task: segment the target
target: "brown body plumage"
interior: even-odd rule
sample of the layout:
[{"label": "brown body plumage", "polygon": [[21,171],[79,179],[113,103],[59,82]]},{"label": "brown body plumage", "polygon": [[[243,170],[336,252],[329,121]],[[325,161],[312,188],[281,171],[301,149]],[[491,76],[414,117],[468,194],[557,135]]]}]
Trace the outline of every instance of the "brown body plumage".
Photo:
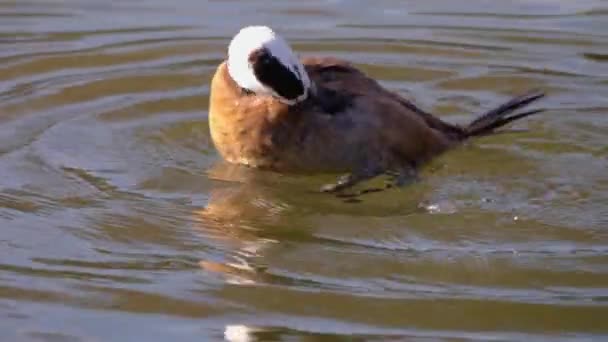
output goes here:
[{"label": "brown body plumage", "polygon": [[465,128],[448,123],[418,108],[401,96],[384,88],[361,71],[347,62],[332,58],[305,58],[301,60],[313,85],[310,96],[296,104],[287,104],[270,95],[256,94],[240,87],[232,78],[224,61],[218,68],[211,83],[209,120],[212,139],[223,158],[230,162],[283,172],[344,172],[350,174],[325,190],[338,190],[349,186],[359,181],[388,171],[407,174],[432,158],[470,137],[490,133],[496,128],[516,119],[536,113],[535,111],[509,116],[513,111],[539,98],[543,94],[533,93],[516,98],[502,106],[481,116]]}]

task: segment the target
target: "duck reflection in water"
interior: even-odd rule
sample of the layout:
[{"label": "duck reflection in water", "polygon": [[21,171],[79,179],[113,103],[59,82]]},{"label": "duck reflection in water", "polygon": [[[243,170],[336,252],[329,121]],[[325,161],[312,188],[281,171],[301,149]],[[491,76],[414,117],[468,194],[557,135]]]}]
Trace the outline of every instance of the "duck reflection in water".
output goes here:
[{"label": "duck reflection in water", "polygon": [[[323,243],[325,239],[318,233],[329,218],[376,217],[413,214],[421,212],[420,199],[428,196],[429,188],[425,183],[417,183],[406,189],[399,189],[393,192],[371,193],[358,197],[365,205],[352,203],[350,198],[341,199],[311,190],[311,183],[319,183],[324,180],[310,177],[282,175],[269,172],[262,172],[239,165],[218,161],[208,172],[209,178],[213,180],[206,206],[194,212],[198,231],[219,244],[225,244],[230,251],[229,262],[206,260],[200,262],[200,266],[205,270],[224,274],[229,282],[238,283],[274,282],[285,283],[292,280],[268,273],[264,260],[286,250],[286,242],[295,242],[299,244],[308,242]],[[374,200],[378,196],[382,196],[382,201]]]}]

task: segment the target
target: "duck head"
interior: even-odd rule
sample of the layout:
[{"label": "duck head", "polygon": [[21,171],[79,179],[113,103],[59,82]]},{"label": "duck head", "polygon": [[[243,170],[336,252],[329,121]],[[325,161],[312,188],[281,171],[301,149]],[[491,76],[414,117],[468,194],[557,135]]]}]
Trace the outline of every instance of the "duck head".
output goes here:
[{"label": "duck head", "polygon": [[228,71],[230,76],[241,88],[259,95],[269,95],[290,106],[306,100],[312,89],[311,81],[303,65],[285,40],[270,28],[266,26],[250,26],[242,29],[231,40],[228,50]]}]

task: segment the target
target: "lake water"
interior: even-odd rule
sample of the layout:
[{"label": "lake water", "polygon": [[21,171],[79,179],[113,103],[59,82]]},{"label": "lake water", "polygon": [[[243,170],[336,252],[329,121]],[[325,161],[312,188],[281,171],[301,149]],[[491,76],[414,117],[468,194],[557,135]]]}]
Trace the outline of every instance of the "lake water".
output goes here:
[{"label": "lake water", "polygon": [[[607,340],[608,334],[608,2],[600,0],[540,0],[318,1],[174,1],[0,0],[0,341],[273,341],[286,340],[327,341],[364,340],[468,341]],[[540,87],[550,95],[539,103],[547,112],[514,125],[512,132],[479,139],[437,159],[422,172],[420,181],[405,188],[362,196],[356,203],[314,191],[333,176],[293,176],[254,171],[222,164],[210,140],[207,119],[209,79],[224,56],[230,37],[246,24],[268,24],[285,36],[302,55],[332,55],[349,59],[390,88],[452,122],[464,122],[515,94]]]}]

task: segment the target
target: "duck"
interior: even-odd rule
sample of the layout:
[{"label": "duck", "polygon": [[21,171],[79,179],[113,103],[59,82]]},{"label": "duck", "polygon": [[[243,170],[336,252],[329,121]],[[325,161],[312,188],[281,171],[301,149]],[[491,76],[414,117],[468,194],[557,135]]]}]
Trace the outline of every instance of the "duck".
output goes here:
[{"label": "duck", "polygon": [[386,88],[351,62],[330,56],[314,56],[298,57],[284,38],[267,25],[245,26],[230,40],[226,57],[220,62],[211,80],[208,117],[211,140],[222,158],[229,163],[282,173],[338,174],[336,182],[323,185],[320,190],[324,192],[339,192],[381,175],[392,175],[397,184],[416,176],[419,169],[431,160],[473,138],[487,135],[512,122],[539,113],[543,109],[519,110],[545,96],[543,92],[536,90],[528,91],[476,117],[466,125],[449,123],[422,109],[396,92]]}]

